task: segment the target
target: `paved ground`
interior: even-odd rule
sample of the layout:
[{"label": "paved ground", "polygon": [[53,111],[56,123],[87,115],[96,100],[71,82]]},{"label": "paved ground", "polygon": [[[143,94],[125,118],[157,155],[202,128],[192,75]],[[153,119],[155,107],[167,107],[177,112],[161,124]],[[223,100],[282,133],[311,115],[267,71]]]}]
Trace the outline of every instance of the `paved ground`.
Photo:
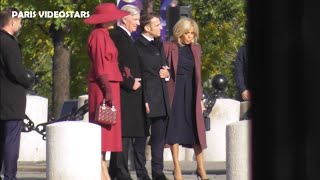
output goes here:
[{"label": "paved ground", "polygon": [[[46,163],[44,162],[20,162],[18,168],[18,179],[21,180],[45,180],[46,178]],[[208,176],[210,180],[226,180],[226,167],[225,162],[205,162],[205,168],[206,166]],[[196,168],[196,162],[183,161],[181,165],[183,171],[183,175],[185,180],[195,180],[198,178],[197,177],[194,173],[194,172]],[[168,178],[173,180],[172,172],[173,168],[173,166],[172,162],[168,161],[166,162],[165,163],[165,167],[164,172]],[[133,179],[137,179],[136,178],[134,170],[131,170],[131,174]],[[148,161],[147,164],[148,171],[150,174],[150,161]]]}]

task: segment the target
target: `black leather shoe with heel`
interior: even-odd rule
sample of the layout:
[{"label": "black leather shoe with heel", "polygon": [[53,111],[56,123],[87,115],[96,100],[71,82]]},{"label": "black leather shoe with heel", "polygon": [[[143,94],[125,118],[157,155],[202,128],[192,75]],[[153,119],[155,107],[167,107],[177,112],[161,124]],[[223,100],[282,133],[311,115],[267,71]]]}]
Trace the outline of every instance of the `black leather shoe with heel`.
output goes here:
[{"label": "black leather shoe with heel", "polygon": [[[174,171],[172,171],[172,174],[174,178],[174,180],[177,180],[175,176]],[[183,177],[181,173],[181,176],[182,180],[183,180]]]},{"label": "black leather shoe with heel", "polygon": [[195,172],[195,173],[197,176],[198,180],[200,179],[201,180],[211,180],[207,178],[208,179],[203,179],[197,169]]}]

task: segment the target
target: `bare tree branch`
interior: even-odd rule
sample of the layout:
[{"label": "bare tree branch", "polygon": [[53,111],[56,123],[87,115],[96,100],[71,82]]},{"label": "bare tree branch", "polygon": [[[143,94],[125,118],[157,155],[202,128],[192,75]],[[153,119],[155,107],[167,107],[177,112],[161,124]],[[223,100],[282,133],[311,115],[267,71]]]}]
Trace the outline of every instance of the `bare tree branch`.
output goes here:
[{"label": "bare tree branch", "polygon": [[50,36],[50,34],[41,24],[37,23],[36,24],[46,35]]}]

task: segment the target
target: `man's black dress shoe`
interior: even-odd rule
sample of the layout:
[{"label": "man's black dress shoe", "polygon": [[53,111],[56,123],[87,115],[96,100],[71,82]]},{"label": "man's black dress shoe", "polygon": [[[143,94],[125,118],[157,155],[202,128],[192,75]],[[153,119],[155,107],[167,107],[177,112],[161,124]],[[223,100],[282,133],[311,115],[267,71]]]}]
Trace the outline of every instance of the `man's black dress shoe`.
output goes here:
[{"label": "man's black dress shoe", "polygon": [[158,176],[157,176],[151,180],[168,180],[165,175],[166,174],[162,174]]},{"label": "man's black dress shoe", "polygon": [[147,174],[146,176],[138,177],[138,180],[151,180],[151,179]]},{"label": "man's black dress shoe", "polygon": [[129,176],[117,176],[113,179],[116,180],[134,180]]}]

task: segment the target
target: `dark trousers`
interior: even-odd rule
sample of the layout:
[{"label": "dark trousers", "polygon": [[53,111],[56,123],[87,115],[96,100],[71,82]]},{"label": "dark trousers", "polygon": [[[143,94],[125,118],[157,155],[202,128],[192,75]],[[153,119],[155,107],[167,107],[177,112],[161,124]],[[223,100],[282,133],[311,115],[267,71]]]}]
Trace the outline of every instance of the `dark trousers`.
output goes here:
[{"label": "dark trousers", "polygon": [[16,180],[17,168],[17,163],[19,155],[20,141],[21,132],[22,124],[22,120],[0,120],[0,172],[2,169],[2,163],[4,163],[4,180]]},{"label": "dark trousers", "polygon": [[135,138],[133,143],[134,157],[134,163],[136,172],[138,179],[141,178],[149,176],[146,168],[146,160],[145,153],[147,142],[147,137],[142,137],[138,138]]},{"label": "dark trousers", "polygon": [[150,138],[151,142],[151,154],[152,158],[151,162],[152,176],[153,179],[158,177],[159,176],[163,175],[163,168],[164,170],[163,163],[163,155],[165,142],[165,138],[168,120],[167,121],[167,117],[159,117],[155,118],[151,118],[151,134]]},{"label": "dark trousers", "polygon": [[137,176],[140,177],[147,175],[147,171],[145,167],[146,162],[145,155],[146,141],[146,137],[134,138],[124,138],[123,136],[122,141],[123,151],[121,152],[112,152],[111,154],[109,167],[109,171],[111,179],[122,180],[131,180],[130,173],[128,167],[128,160],[130,144],[132,143],[134,151],[134,162],[136,170]]}]

